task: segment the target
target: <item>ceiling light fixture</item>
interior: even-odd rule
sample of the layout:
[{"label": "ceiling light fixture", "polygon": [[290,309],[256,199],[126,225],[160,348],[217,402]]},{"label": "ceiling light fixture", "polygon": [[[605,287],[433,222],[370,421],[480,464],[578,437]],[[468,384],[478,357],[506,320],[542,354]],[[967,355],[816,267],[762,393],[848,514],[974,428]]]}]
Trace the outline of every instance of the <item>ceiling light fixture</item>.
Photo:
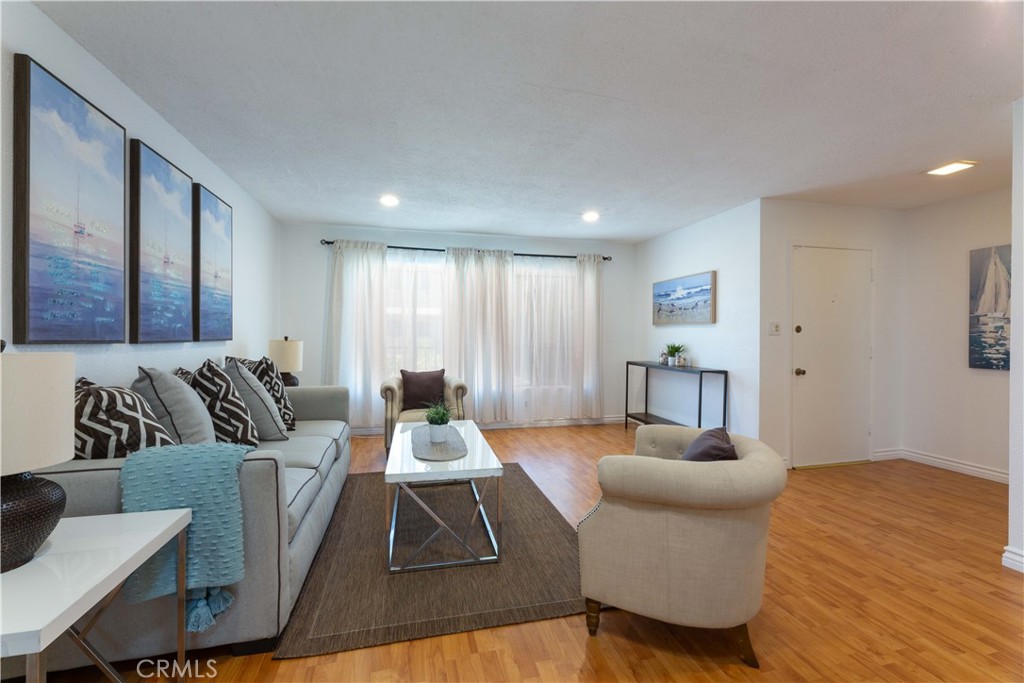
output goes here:
[{"label": "ceiling light fixture", "polygon": [[959,160],[926,172],[926,174],[943,176],[947,175],[971,168],[978,164],[980,162],[974,161]]},{"label": "ceiling light fixture", "polygon": [[387,207],[393,207],[398,206],[400,202],[398,197],[392,194],[385,194],[380,197],[380,203]]},{"label": "ceiling light fixture", "polygon": [[595,211],[588,211],[582,214],[582,220],[586,222],[592,223],[598,221],[600,217],[599,213]]}]

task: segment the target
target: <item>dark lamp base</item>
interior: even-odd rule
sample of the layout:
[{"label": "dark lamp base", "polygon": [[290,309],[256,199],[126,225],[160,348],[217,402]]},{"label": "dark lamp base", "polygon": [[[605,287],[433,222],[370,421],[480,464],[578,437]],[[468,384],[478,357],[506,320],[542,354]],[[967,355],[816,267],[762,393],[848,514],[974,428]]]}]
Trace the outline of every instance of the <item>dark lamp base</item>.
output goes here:
[{"label": "dark lamp base", "polygon": [[0,478],[0,556],[0,572],[6,572],[29,562],[57,525],[65,509],[66,496],[62,487],[57,483],[27,472]]},{"label": "dark lamp base", "polygon": [[281,374],[282,380],[285,386],[295,387],[299,386],[299,379],[294,375],[288,372],[282,372]]}]

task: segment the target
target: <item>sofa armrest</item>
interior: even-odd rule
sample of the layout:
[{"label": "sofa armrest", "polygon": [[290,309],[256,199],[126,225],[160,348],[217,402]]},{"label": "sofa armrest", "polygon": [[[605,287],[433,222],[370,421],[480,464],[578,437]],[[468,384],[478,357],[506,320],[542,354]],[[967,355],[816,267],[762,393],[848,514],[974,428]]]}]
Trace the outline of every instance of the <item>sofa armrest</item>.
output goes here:
[{"label": "sofa armrest", "polygon": [[317,386],[303,387],[287,387],[286,392],[292,404],[297,420],[336,420],[348,423],[349,419],[349,393],[347,387],[337,386]]},{"label": "sofa armrest", "polygon": [[452,419],[461,420],[465,418],[464,398],[468,391],[468,385],[460,378],[445,375],[444,379],[445,387],[444,386],[445,401],[452,413]]},{"label": "sofa armrest", "polygon": [[665,506],[702,509],[738,509],[755,507],[769,503],[781,494],[786,482],[786,471],[781,458],[773,452],[750,453],[739,461],[701,462],[666,460],[654,457],[613,455],[600,458],[598,465],[598,477],[603,496]]}]

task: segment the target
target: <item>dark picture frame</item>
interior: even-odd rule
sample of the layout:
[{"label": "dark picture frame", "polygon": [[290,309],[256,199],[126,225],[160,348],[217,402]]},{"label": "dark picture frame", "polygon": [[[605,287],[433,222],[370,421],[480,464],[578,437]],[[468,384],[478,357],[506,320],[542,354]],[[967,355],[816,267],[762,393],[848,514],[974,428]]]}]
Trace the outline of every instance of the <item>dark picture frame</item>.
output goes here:
[{"label": "dark picture frame", "polygon": [[652,320],[654,325],[689,324],[716,324],[717,292],[716,271],[712,270],[653,283],[652,288]]},{"label": "dark picture frame", "polygon": [[193,293],[194,341],[224,341],[232,339],[233,323],[233,252],[232,248],[233,228],[233,208],[200,183],[193,183]]},{"label": "dark picture frame", "polygon": [[119,343],[125,341],[125,165],[127,141],[125,128],[29,56],[14,54],[13,181],[13,339],[15,343]]},{"label": "dark picture frame", "polygon": [[130,235],[131,297],[130,338],[131,343],[185,342],[193,340],[193,251],[192,178],[139,139],[132,139],[130,149],[131,160],[130,187]]}]

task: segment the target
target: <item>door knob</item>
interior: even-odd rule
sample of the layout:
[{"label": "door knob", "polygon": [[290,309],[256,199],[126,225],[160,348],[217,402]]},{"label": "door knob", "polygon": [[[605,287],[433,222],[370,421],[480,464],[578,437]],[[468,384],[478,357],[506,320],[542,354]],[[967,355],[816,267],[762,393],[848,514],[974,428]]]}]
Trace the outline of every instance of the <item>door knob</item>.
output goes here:
[{"label": "door knob", "polygon": [[806,375],[806,370],[805,370],[801,368],[796,368],[794,372],[795,375],[800,376]]}]

